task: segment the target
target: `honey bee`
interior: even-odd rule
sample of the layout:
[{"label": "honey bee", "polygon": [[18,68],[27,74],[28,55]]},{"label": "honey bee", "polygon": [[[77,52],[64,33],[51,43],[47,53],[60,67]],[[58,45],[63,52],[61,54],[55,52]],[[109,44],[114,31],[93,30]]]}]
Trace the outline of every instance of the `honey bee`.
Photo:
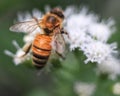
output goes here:
[{"label": "honey bee", "polygon": [[38,19],[34,17],[31,20],[23,22],[20,22],[10,27],[11,32],[12,31],[19,32],[27,32],[25,33],[30,34],[36,30],[38,28],[42,29],[41,30],[41,32],[38,32],[35,37],[33,41],[25,44],[23,47],[23,51],[26,53],[21,56],[18,58],[23,57],[29,53],[31,49],[32,55],[32,61],[34,65],[37,69],[41,69],[46,65],[49,58],[51,54],[52,49],[53,50],[62,58],[64,58],[63,54],[65,49],[65,43],[64,38],[62,34],[68,34],[66,33],[68,32],[64,31],[63,27],[62,23],[63,25],[64,16],[63,11],[59,8],[54,8],[49,12],[44,15],[41,19]]}]

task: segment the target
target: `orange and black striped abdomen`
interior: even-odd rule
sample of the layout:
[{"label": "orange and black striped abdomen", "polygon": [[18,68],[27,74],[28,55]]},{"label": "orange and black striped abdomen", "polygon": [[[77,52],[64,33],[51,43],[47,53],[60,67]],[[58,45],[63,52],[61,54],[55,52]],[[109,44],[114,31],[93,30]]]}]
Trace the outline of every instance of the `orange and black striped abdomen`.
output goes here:
[{"label": "orange and black striped abdomen", "polygon": [[48,60],[49,56],[51,52],[51,42],[52,40],[50,36],[49,36],[38,34],[35,38],[33,42],[32,49],[32,53],[33,57],[32,55],[33,63],[34,64],[36,68],[40,69],[44,67],[46,64]]}]

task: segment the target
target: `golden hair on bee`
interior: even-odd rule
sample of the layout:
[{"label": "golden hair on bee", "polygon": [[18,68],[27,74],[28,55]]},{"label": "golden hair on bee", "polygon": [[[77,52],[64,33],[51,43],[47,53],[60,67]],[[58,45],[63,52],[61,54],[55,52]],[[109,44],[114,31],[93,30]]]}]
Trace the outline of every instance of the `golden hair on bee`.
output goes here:
[{"label": "golden hair on bee", "polygon": [[49,12],[44,15],[41,22],[39,26],[44,29],[45,28],[50,29],[48,30],[53,30],[54,28],[58,26],[59,27],[61,28],[62,27],[62,23],[64,19],[63,11],[59,8],[55,8],[53,9]]}]

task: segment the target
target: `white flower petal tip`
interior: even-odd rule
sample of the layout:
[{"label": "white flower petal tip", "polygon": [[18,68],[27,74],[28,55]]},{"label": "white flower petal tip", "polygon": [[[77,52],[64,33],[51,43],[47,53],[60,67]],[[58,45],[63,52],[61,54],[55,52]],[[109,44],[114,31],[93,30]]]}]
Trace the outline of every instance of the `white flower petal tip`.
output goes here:
[{"label": "white flower petal tip", "polygon": [[20,50],[17,51],[16,54],[14,54],[8,50],[5,50],[4,53],[9,56],[13,58],[13,61],[15,65],[18,65],[26,60],[26,57],[21,57],[26,53],[20,49]]},{"label": "white flower petal tip", "polygon": [[21,57],[26,54],[25,53],[22,49],[19,49],[16,53],[15,57],[16,56],[17,57]]},{"label": "white flower petal tip", "polygon": [[8,50],[4,50],[4,53],[9,56],[12,57],[14,57],[14,54]]},{"label": "white flower petal tip", "polygon": [[50,12],[51,8],[49,5],[46,5],[45,8],[44,8],[46,13],[49,12]]},{"label": "white flower petal tip", "polygon": [[43,14],[43,13],[36,8],[35,7],[32,11],[32,12],[27,11],[23,13],[24,12],[18,12],[17,17],[18,22],[28,21],[32,19],[34,18],[32,17],[36,17],[37,19],[41,19],[41,18]]},{"label": "white flower petal tip", "polygon": [[34,40],[34,36],[30,35],[27,35],[23,37],[23,40],[26,44],[28,42],[32,42]]},{"label": "white flower petal tip", "polygon": [[17,17],[18,22],[28,21],[32,19],[32,15],[27,11],[26,12],[22,13],[24,12],[18,12]]},{"label": "white flower petal tip", "polygon": [[13,61],[15,65],[18,65],[23,62],[22,61],[20,58],[16,57],[13,59]]},{"label": "white flower petal tip", "polygon": [[20,48],[20,47],[16,40],[13,40],[12,43],[17,50],[21,49]]},{"label": "white flower petal tip", "polygon": [[21,52],[19,56],[21,57],[16,56],[14,57],[13,61],[15,65],[18,65],[22,63],[27,60],[30,60],[30,56],[29,55],[23,56],[23,57],[20,55],[22,55],[24,54],[22,53]]},{"label": "white flower petal tip", "polygon": [[117,59],[111,56],[112,57],[110,57],[103,61],[99,64],[97,64],[97,73],[102,74],[108,74],[108,78],[112,80],[116,80],[118,75],[119,77],[120,75],[120,61]]},{"label": "white flower petal tip", "polygon": [[76,83],[75,83],[74,88],[75,92],[79,95],[77,96],[92,96],[96,88],[96,85],[91,83],[78,82]]},{"label": "white flower petal tip", "polygon": [[107,42],[113,32],[115,32],[113,28],[110,26],[107,25],[109,24],[99,23],[94,23],[93,25],[89,26],[89,27],[88,31],[89,29],[88,33],[91,34],[92,37],[103,42]]},{"label": "white flower petal tip", "polygon": [[113,89],[113,94],[118,95],[120,95],[120,82],[116,82],[118,83],[114,84]]},{"label": "white flower petal tip", "polygon": [[42,17],[43,13],[36,8],[35,7],[32,11],[32,16],[37,18],[40,19]]}]

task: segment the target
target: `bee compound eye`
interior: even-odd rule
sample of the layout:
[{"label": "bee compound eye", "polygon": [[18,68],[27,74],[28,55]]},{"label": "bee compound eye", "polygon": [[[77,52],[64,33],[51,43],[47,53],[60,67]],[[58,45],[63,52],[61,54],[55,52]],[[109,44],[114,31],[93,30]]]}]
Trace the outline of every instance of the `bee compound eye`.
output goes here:
[{"label": "bee compound eye", "polygon": [[47,20],[48,22],[52,23],[56,23],[57,20],[56,19],[54,16],[49,16]]}]

